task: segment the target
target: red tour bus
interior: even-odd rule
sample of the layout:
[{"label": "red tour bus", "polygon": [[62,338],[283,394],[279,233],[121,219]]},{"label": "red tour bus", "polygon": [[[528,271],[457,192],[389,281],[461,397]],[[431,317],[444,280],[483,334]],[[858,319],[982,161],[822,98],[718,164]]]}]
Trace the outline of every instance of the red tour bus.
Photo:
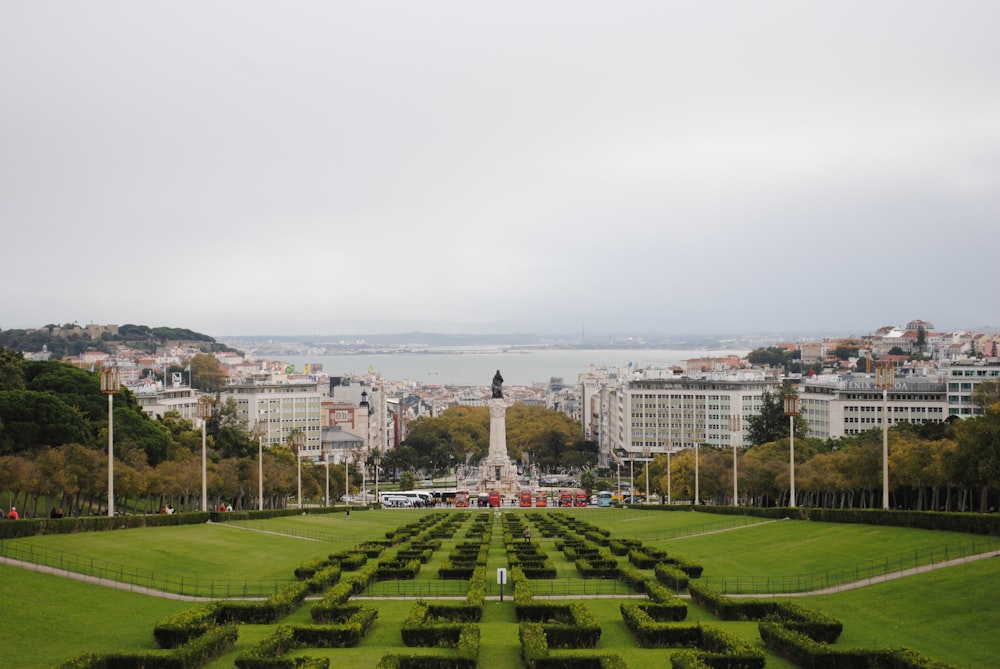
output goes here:
[{"label": "red tour bus", "polygon": [[547,492],[543,489],[541,489],[536,492],[535,505],[537,507],[547,507]]},{"label": "red tour bus", "polygon": [[589,497],[584,489],[576,489],[574,492],[574,506],[579,507],[584,507],[588,506],[589,502]]},{"label": "red tour bus", "polygon": [[488,504],[490,508],[499,508],[501,504],[501,494],[497,491],[491,491],[488,495]]},{"label": "red tour bus", "polygon": [[560,489],[559,494],[559,507],[574,507],[574,494],[573,490],[569,489]]},{"label": "red tour bus", "polygon": [[532,507],[533,499],[532,493],[530,488],[521,488],[519,498],[519,507]]},{"label": "red tour bus", "polygon": [[455,507],[460,508],[467,508],[469,505],[469,496],[468,491],[462,490],[458,490],[455,494]]}]

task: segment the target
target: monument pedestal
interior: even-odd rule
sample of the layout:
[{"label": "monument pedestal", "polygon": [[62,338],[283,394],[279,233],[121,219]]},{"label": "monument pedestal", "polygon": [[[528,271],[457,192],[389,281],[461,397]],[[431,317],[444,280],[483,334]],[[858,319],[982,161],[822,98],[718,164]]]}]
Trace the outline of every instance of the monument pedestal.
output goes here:
[{"label": "monument pedestal", "polygon": [[515,496],[519,493],[519,486],[516,466],[508,455],[506,441],[506,427],[505,420],[506,406],[503,398],[494,398],[489,401],[490,419],[490,438],[488,455],[479,465],[479,477],[477,492],[498,492],[502,495]]}]

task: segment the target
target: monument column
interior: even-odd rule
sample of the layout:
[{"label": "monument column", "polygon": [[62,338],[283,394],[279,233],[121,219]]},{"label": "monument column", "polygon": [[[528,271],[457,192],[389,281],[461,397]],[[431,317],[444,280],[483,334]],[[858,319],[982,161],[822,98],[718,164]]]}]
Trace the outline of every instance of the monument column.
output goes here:
[{"label": "monument column", "polygon": [[517,469],[507,453],[505,417],[506,405],[503,398],[502,389],[503,379],[498,369],[492,384],[492,396],[488,403],[490,414],[490,431],[489,450],[487,456],[479,465],[479,475],[478,492],[498,492],[504,495],[515,495],[518,490]]}]

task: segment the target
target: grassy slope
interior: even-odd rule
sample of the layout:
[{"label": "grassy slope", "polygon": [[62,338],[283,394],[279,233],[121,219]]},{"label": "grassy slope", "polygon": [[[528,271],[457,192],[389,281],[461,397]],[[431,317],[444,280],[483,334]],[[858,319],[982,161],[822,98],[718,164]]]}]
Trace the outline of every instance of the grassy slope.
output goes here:
[{"label": "grassy slope", "polygon": [[155,624],[168,615],[191,608],[191,603],[133,594],[12,567],[0,566],[0,608],[3,612],[3,621],[0,627],[0,665],[19,669],[50,669],[68,658],[90,651],[105,651],[116,648],[153,649],[156,645],[152,632]]}]

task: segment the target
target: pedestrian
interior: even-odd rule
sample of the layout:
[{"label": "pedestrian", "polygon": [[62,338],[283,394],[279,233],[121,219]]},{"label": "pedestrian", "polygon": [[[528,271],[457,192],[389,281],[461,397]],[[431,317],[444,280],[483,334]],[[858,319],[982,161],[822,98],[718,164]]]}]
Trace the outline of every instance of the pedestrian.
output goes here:
[{"label": "pedestrian", "polygon": [[525,543],[529,543],[531,539],[531,534],[530,529],[529,527],[525,527],[523,534]]},{"label": "pedestrian", "polygon": [[16,508],[12,506],[10,511],[7,515],[7,520],[19,520],[19,515]]}]

